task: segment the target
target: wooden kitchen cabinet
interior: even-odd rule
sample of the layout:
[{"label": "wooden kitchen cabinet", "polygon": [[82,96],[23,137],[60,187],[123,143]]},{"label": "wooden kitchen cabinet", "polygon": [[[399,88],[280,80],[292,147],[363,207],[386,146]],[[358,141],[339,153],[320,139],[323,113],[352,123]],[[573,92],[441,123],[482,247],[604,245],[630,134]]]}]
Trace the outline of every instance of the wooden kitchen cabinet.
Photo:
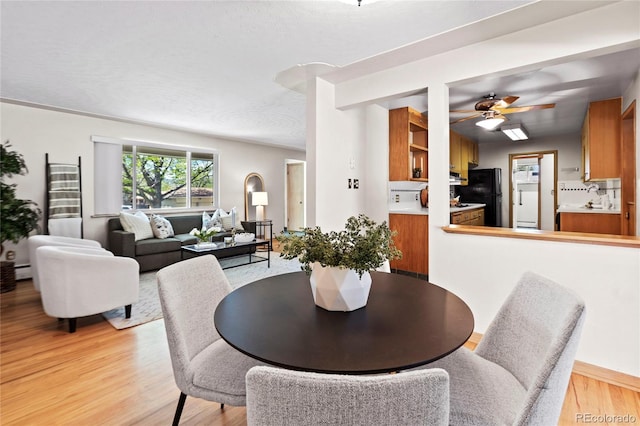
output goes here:
[{"label": "wooden kitchen cabinet", "polygon": [[482,208],[468,210],[452,213],[451,214],[451,224],[468,225],[485,226],[484,207],[480,207]]},{"label": "wooden kitchen cabinet", "polygon": [[608,234],[621,235],[621,219],[620,214],[608,213],[584,213],[560,212],[560,231],[589,233]]},{"label": "wooden kitchen cabinet", "polygon": [[621,118],[622,98],[615,98],[607,100],[592,102],[589,105],[582,129],[582,162],[584,173],[584,181],[620,178],[621,174]]},{"label": "wooden kitchen cabinet", "polygon": [[450,172],[461,173],[462,168],[461,157],[461,135],[451,130],[450,131]]},{"label": "wooden kitchen cabinet", "polygon": [[471,141],[463,135],[460,139],[460,160],[462,167],[462,169],[460,173],[461,185],[464,186],[468,185],[468,173],[470,156],[469,155],[469,151],[471,147]]},{"label": "wooden kitchen cabinet", "polygon": [[406,271],[428,275],[428,215],[389,214],[389,226],[391,230],[399,232],[394,239],[395,246],[403,253],[402,259],[394,260],[390,262],[391,268]]},{"label": "wooden kitchen cabinet", "polygon": [[[403,181],[410,180],[428,182],[428,142],[427,119],[422,113],[410,107],[389,110],[389,181]],[[413,167],[422,169],[420,178],[413,178]]]},{"label": "wooden kitchen cabinet", "polygon": [[470,166],[477,166],[479,161],[478,146],[476,142],[454,131],[450,130],[450,171],[459,174],[463,186],[468,185],[468,171]]},{"label": "wooden kitchen cabinet", "polygon": [[474,141],[469,139],[469,165],[475,167],[479,166],[479,149],[478,144]]}]

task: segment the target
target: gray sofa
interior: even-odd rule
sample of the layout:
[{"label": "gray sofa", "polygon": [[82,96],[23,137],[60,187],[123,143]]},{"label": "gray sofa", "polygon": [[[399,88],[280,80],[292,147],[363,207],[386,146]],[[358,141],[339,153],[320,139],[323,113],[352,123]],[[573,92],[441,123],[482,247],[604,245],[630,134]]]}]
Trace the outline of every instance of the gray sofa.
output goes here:
[{"label": "gray sofa", "polygon": [[[153,238],[135,241],[134,234],[124,231],[119,218],[110,218],[107,223],[108,233],[108,249],[118,256],[131,257],[139,263],[141,272],[155,270],[177,262],[182,259],[181,246],[197,243],[197,238],[188,233],[194,228],[202,228],[202,215],[189,215],[187,216],[165,216],[172,224],[175,236],[164,239]],[[228,257],[255,252],[255,247],[239,247],[225,253],[222,257]],[[246,232],[255,232],[255,224],[246,222],[241,223]],[[222,232],[215,235],[214,241],[223,241],[225,236],[232,236],[231,232]]]}]

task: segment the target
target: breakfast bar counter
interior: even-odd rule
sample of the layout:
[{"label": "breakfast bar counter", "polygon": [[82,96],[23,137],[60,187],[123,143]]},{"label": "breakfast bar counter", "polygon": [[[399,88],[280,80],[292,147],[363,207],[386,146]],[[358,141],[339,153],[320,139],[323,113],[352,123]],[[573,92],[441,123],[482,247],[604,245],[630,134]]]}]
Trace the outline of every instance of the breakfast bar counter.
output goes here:
[{"label": "breakfast bar counter", "polygon": [[[413,206],[389,204],[389,214],[398,214],[421,215],[429,215],[429,208],[425,208]],[[464,203],[457,207],[450,207],[450,213],[454,213],[476,209],[481,208],[486,206],[485,204],[475,203]]]}]

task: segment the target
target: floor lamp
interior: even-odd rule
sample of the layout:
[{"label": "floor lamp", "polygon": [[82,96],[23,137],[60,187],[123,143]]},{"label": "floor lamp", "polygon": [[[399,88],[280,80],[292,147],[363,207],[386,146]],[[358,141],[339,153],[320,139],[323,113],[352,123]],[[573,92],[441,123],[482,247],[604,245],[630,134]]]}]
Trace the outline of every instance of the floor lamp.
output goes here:
[{"label": "floor lamp", "polygon": [[267,192],[252,192],[252,205],[256,207],[256,221],[264,221],[264,206],[268,205],[268,196]]}]

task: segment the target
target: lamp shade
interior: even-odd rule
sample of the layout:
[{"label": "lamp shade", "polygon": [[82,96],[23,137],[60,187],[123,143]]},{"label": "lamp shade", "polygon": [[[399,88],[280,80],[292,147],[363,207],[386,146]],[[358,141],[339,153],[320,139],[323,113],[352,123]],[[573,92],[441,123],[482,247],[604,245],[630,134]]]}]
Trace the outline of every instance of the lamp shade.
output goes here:
[{"label": "lamp shade", "polygon": [[252,195],[252,205],[255,206],[261,206],[268,205],[268,196],[267,192],[253,192]]}]

